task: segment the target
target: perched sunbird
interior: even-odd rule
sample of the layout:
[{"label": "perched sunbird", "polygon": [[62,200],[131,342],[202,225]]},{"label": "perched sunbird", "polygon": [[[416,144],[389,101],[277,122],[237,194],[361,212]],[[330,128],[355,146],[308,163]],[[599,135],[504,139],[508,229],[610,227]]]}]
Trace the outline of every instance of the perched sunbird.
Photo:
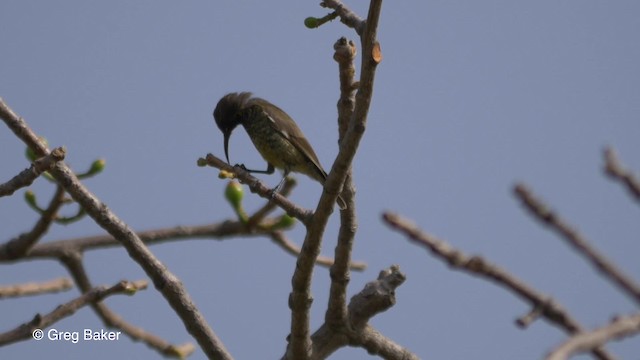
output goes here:
[{"label": "perched sunbird", "polygon": [[[247,170],[254,173],[273,174],[275,168],[282,169],[284,173],[283,178],[275,188],[274,192],[279,191],[283,184],[287,175],[291,172],[296,172],[304,174],[324,185],[327,175],[307,139],[291,117],[281,109],[266,100],[252,96],[251,92],[241,92],[239,93],[230,93],[221,98],[217,104],[213,114],[216,124],[223,134],[225,155],[229,165],[228,147],[229,139],[232,132],[238,125],[242,125],[245,129],[257,150],[267,163],[267,170]],[[345,209],[346,205],[343,199],[338,195],[337,202],[340,209]]]}]

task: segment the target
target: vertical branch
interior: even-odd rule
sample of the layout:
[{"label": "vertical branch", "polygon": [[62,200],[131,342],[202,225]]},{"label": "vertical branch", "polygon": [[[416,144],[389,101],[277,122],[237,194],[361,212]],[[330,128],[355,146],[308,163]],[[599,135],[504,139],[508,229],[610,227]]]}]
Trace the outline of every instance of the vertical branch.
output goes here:
[{"label": "vertical branch", "polygon": [[[357,226],[354,197],[355,191],[352,181],[352,168],[349,167],[343,188],[342,196],[347,203],[347,209],[341,212],[341,222],[335,254],[335,261],[330,270],[331,284],[328,308],[325,315],[325,321],[329,327],[346,325],[347,316],[346,289],[350,279],[349,266],[353,244]],[[354,61],[357,51],[354,43],[342,37],[334,45],[334,59],[338,62],[340,83],[340,98],[338,102],[338,118],[340,137],[340,142],[344,137],[354,110],[357,85],[354,79],[355,73]]]},{"label": "vertical branch", "polygon": [[357,54],[357,50],[355,44],[351,41],[342,36],[334,45],[334,59],[338,64],[339,68],[340,98],[337,104],[338,114],[339,136],[339,142],[341,143],[347,131],[355,106],[355,96],[358,85],[355,79],[355,68],[354,61]]},{"label": "vertical branch", "polygon": [[364,32],[361,37],[363,51],[362,60],[362,71],[359,89],[356,96],[356,104],[346,133],[341,143],[340,150],[325,183],[325,189],[322,194],[318,206],[311,222],[307,228],[307,232],[292,280],[292,291],[289,298],[289,305],[292,312],[292,319],[290,341],[286,356],[290,359],[308,359],[311,354],[311,342],[309,326],[309,311],[312,301],[310,288],[314,263],[320,252],[321,242],[329,217],[338,194],[334,193],[330,194],[326,189],[337,189],[344,183],[356,152],[365,130],[368,113],[372,95],[376,67],[379,61],[379,57],[374,55],[376,49],[379,50],[376,35],[382,0],[372,0],[370,6]]}]

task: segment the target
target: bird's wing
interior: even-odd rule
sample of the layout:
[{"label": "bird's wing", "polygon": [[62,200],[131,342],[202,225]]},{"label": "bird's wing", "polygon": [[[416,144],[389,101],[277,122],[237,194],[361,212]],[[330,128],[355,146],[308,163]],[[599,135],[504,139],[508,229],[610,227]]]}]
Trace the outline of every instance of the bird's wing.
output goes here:
[{"label": "bird's wing", "polygon": [[[288,114],[278,107],[260,98],[252,98],[250,101],[254,104],[260,106],[261,110],[271,119],[274,130],[286,139],[305,155],[316,167],[324,179],[327,175],[322,167],[319,160],[312,147],[300,129]],[[279,119],[283,124],[277,124],[275,119]]]}]

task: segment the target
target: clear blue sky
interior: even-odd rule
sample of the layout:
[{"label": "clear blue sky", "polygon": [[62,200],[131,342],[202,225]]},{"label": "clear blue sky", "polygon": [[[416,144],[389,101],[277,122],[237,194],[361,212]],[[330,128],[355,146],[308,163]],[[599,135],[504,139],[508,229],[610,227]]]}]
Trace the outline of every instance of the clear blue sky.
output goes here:
[{"label": "clear blue sky", "polygon": [[[640,280],[639,208],[622,187],[602,175],[602,148],[612,144],[628,166],[640,172],[640,4],[636,1],[385,1],[378,33],[383,52],[367,129],[354,165],[359,227],[353,256],[370,264],[366,273],[352,273],[349,297],[391,264],[399,264],[409,280],[397,290],[397,306],[373,319],[376,328],[425,359],[539,359],[566,336],[542,321],[522,332],[512,322],[530,309],[524,303],[490,283],[452,271],[379,221],[382,210],[395,210],[415,220],[421,227],[469,253],[484,255],[560,302],[588,328],[603,325],[613,316],[638,309],[559,240],[529,217],[510,193],[516,180],[527,183],[624,270]],[[138,230],[222,221],[234,216],[222,197],[224,185],[214,170],[195,167],[196,158],[210,152],[223,156],[222,138],[210,115],[218,99],[229,91],[250,91],[279,105],[300,124],[327,169],[336,154],[338,75],[331,48],[338,36],[357,37],[338,21],[312,31],[302,27],[304,17],[325,15],[317,1],[115,1],[97,2],[75,1],[38,2],[6,0],[0,6],[0,96],[53,146],[67,146],[69,165],[83,171],[95,158],[106,158],[107,170],[85,184],[125,221]],[[264,238],[186,241],[153,247],[152,251],[180,277],[212,327],[237,359],[277,358],[283,353],[289,328],[288,294],[295,260]],[[28,341],[0,349],[2,359],[27,359],[45,356],[70,359],[157,358],[156,353],[126,338],[118,342],[78,344]],[[128,320],[178,344],[192,340],[160,294],[151,289],[131,297],[111,297],[106,303]],[[122,249],[88,252],[84,259],[94,284],[112,284],[122,279],[138,280],[145,276]],[[1,302],[0,331],[5,331],[78,295],[74,292]],[[38,217],[25,205],[20,194],[0,200],[0,242],[29,229]],[[46,280],[67,274],[57,262],[46,261],[0,265],[0,284]],[[24,146],[5,128],[0,127],[0,181],[5,181],[28,165],[23,156]],[[230,151],[232,161],[259,167],[264,165],[242,130],[234,132]],[[323,321],[329,281],[328,270],[317,269],[314,279],[313,330]],[[54,226],[42,242],[103,233],[87,219],[67,227]],[[69,331],[104,327],[90,309],[84,309],[53,327]],[[299,184],[291,198],[309,209],[321,194],[319,184],[298,175]],[[621,358],[634,358],[640,351],[638,338],[609,346]],[[323,254],[332,256],[337,225],[335,218],[326,233]],[[369,356],[361,349],[342,349],[333,359],[365,359]],[[32,188],[46,204],[53,188],[41,178]],[[367,3],[353,0],[346,4],[365,17]],[[299,225],[289,236],[299,244],[304,234]],[[247,207],[253,210],[263,202],[248,194]],[[279,176],[263,176],[263,181],[275,186]],[[205,358],[199,350],[190,359]]]}]

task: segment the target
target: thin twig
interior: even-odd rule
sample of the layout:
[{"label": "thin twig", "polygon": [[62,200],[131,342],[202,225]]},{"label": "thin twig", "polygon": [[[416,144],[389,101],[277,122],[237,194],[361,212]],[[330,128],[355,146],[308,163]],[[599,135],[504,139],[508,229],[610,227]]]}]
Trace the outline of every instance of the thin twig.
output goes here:
[{"label": "thin twig", "polygon": [[[410,240],[429,250],[431,254],[443,260],[454,269],[463,271],[492,281],[496,284],[512,292],[531,305],[546,320],[571,334],[576,334],[584,331],[581,325],[558,303],[549,297],[542,294],[508,272],[478,256],[469,256],[445,242],[420,230],[415,224],[393,213],[385,212],[382,219],[394,229],[400,231]],[[614,358],[603,349],[595,349],[593,354],[602,360],[610,360]]]},{"label": "thin twig", "polygon": [[640,180],[634,176],[634,174],[623,166],[618,159],[615,150],[610,147],[606,147],[604,151],[605,165],[605,173],[614,179],[619,181],[625,185],[629,191],[635,198],[636,200],[640,201]]},{"label": "thin twig", "polygon": [[[238,221],[225,221],[223,222],[204,225],[192,226],[179,226],[136,232],[137,236],[147,245],[156,245],[171,241],[198,239],[215,239],[220,240],[233,237],[250,235],[251,236],[267,235],[269,231],[256,228],[253,232],[249,232],[245,224]],[[110,234],[101,235],[60,240],[52,241],[35,245],[31,250],[23,259],[50,258],[58,258],[65,255],[66,253],[75,251],[82,252],[122,246],[122,243],[118,241]]]},{"label": "thin twig", "polygon": [[[271,201],[268,201],[259,209],[250,216],[248,222],[250,228],[258,224],[270,213],[277,207],[275,203]],[[296,184],[295,178],[288,176],[285,180],[283,187],[280,193],[283,197],[287,198]]]},{"label": "thin twig", "polygon": [[[182,345],[174,345],[156,335],[129,323],[113,311],[103,302],[96,302],[91,304],[92,308],[107,327],[119,329],[133,340],[142,342],[163,355],[183,359],[192,353],[195,349],[193,343],[186,343]],[[78,287],[83,293],[91,290],[92,286],[82,261],[82,253],[70,251],[60,259],[60,260],[72,276]]]},{"label": "thin twig", "polygon": [[[289,241],[284,233],[277,231],[270,234],[272,241],[289,253],[294,256],[298,256],[300,252],[300,248],[293,243],[294,242]],[[316,263],[321,266],[327,267],[331,267],[335,262],[335,260],[331,258],[323,256],[319,256],[316,260]],[[355,261],[349,263],[348,266],[351,270],[359,271],[363,271],[367,268],[367,263]]]},{"label": "thin twig", "polygon": [[[239,221],[223,221],[225,222],[195,226],[180,226],[137,232],[138,237],[148,246],[161,244],[166,242],[182,240],[207,239],[221,240],[243,236],[257,237],[262,236],[267,236],[290,254],[297,257],[301,249],[288,241],[282,241],[278,238],[273,239],[272,230],[258,226],[252,227]],[[110,234],[52,241],[37,244],[26,254],[18,259],[14,259],[11,261],[23,261],[37,259],[58,259],[70,253],[89,251],[122,246],[122,244],[109,235]],[[352,270],[361,271],[367,268],[366,262],[354,261],[349,265]],[[335,263],[333,259],[321,256],[317,260],[319,265],[328,267]]]},{"label": "thin twig", "polygon": [[73,282],[68,278],[59,278],[52,280],[38,283],[34,282],[0,287],[0,299],[4,298],[30,296],[48,293],[55,293],[65,291],[73,288]]},{"label": "thin twig", "polygon": [[574,335],[556,348],[547,356],[546,360],[561,360],[566,359],[575,354],[592,351],[596,348],[604,345],[613,340],[620,340],[625,337],[634,336],[640,333],[640,313],[635,315],[619,317],[613,321],[608,325],[595,330]]},{"label": "thin twig", "polygon": [[304,224],[308,224],[311,218],[312,214],[311,210],[306,210],[296,205],[280,193],[275,193],[258,179],[254,177],[247,171],[238,166],[232,166],[212,154],[207,154],[205,158],[200,158],[197,163],[202,163],[230,173],[240,181],[248,185],[252,193],[256,193],[260,196],[271,201],[284,210],[291,216],[295,217]]},{"label": "thin twig", "polygon": [[0,197],[10,195],[20,188],[29,186],[43,173],[49,170],[58,162],[64,160],[66,153],[65,149],[62,146],[57,148],[53,149],[49,155],[42,157],[34,161],[30,167],[22,171],[12,179],[5,183],[0,185]]},{"label": "thin twig", "polygon": [[561,218],[545,204],[540,200],[523,184],[517,184],[514,188],[514,193],[522,202],[532,215],[542,223],[561,235],[562,238],[581,255],[588,259],[594,268],[595,268],[634,300],[640,304],[640,286],[631,278],[626,275],[603,255],[598,252],[582,234]]},{"label": "thin twig", "polygon": [[339,0],[323,0],[320,5],[323,7],[334,9],[340,18],[341,22],[347,26],[354,29],[358,35],[362,35],[365,27],[365,21],[356,14],[349,9]]},{"label": "thin twig", "polygon": [[27,340],[38,336],[37,331],[45,328],[62,319],[72,315],[78,310],[88,304],[98,302],[109,296],[116,294],[132,294],[141,289],[145,289],[147,285],[145,281],[132,283],[127,281],[122,281],[117,284],[109,288],[102,286],[97,287],[69,302],[61,305],[51,312],[43,316],[38,314],[30,321],[21,325],[13,330],[0,334],[0,346],[2,346],[20,341]]},{"label": "thin twig", "polygon": [[57,212],[64,203],[65,199],[65,193],[62,187],[57,186],[56,191],[46,210],[43,212],[31,231],[22,234],[4,244],[0,245],[0,262],[10,260],[16,260],[25,256],[42,237],[47,231],[57,216]]},{"label": "thin twig", "polygon": [[418,360],[419,357],[389,338],[382,334],[370,325],[367,325],[358,333],[354,340],[371,355],[376,355],[383,359],[406,360]]}]

